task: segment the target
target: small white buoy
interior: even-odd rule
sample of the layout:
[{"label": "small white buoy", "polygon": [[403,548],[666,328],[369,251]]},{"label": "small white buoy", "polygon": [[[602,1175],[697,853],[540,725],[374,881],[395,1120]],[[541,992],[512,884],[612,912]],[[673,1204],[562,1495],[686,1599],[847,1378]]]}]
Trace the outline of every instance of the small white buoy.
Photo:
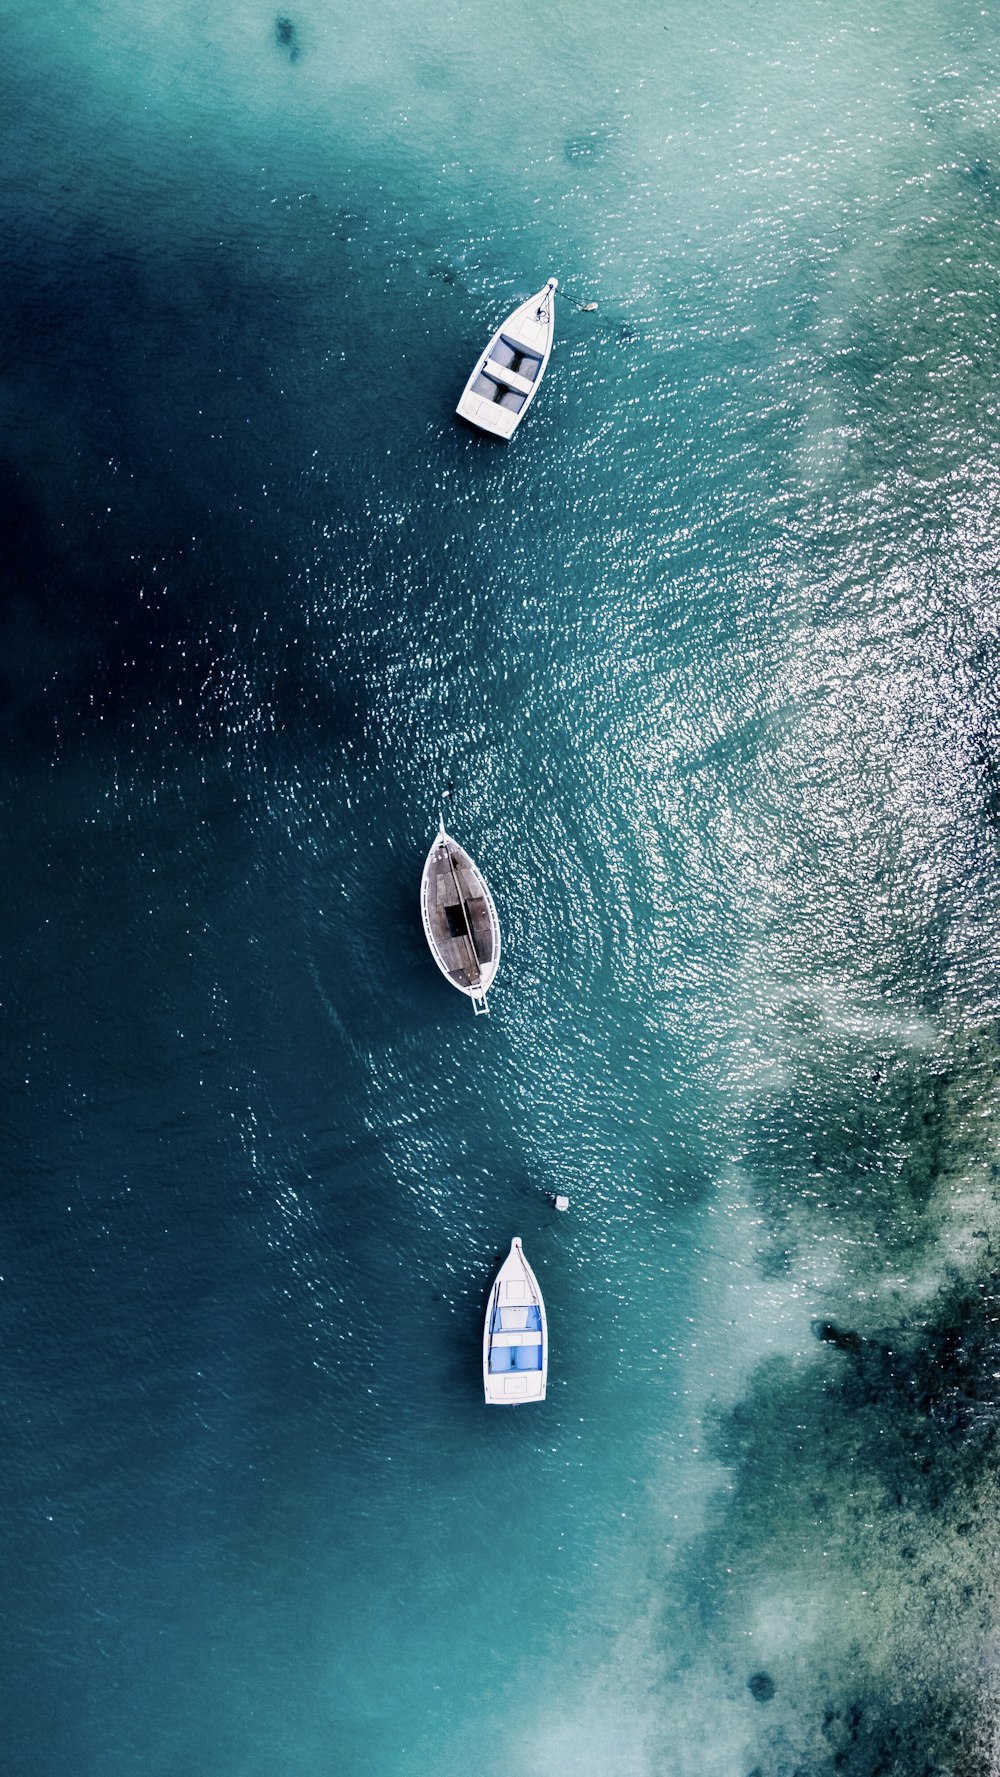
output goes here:
[{"label": "small white buoy", "polygon": [[554,1202],[557,1211],[566,1211],[569,1207],[569,1200],[567,1196],[563,1195],[556,1195]]}]

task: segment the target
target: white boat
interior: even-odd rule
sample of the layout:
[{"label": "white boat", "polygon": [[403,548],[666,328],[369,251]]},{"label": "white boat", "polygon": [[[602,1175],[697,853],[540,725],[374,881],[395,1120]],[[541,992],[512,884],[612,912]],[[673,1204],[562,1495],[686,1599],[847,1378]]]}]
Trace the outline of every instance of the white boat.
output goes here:
[{"label": "white boat", "polygon": [[554,294],[559,280],[550,277],[544,288],[515,309],[504,321],[477,362],[456,408],[457,414],[479,428],[503,439],[510,438],[535,396],[549,360],[554,332]]},{"label": "white boat", "polygon": [[487,1307],[483,1343],[483,1375],[486,1404],[504,1405],[543,1400],[546,1392],[548,1352],[546,1313],[537,1281],[523,1253],[521,1240],[516,1236],[495,1280]]},{"label": "white boat", "polygon": [[420,890],[421,913],[426,937],[436,963],[451,984],[472,999],[474,1014],[488,1013],[486,994],[495,976],[501,952],[499,921],[489,888],[472,858],[445,831],[443,819],[424,865]]}]

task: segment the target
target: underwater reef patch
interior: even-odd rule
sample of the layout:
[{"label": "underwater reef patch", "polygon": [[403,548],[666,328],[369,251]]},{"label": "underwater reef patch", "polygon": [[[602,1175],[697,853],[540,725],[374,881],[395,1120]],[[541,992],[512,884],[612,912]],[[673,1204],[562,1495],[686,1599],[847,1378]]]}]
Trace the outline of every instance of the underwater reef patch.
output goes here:
[{"label": "underwater reef patch", "polygon": [[279,47],[287,51],[289,60],[294,63],[300,59],[301,51],[297,27],[291,18],[286,15],[278,15],[275,20],[274,31],[275,40]]},{"label": "underwater reef patch", "polygon": [[747,1688],[755,1700],[762,1703],[771,1701],[775,1695],[776,1687],[773,1679],[768,1672],[758,1672],[751,1675],[747,1681]]},{"label": "underwater reef patch", "polygon": [[[904,1128],[895,1175],[882,1171],[880,1199],[883,1217],[909,1216],[912,1274],[886,1279],[886,1253],[901,1253],[894,1240],[873,1241],[870,1206],[854,1212],[852,1262],[809,1323],[812,1336],[793,1353],[760,1361],[739,1401],[706,1413],[707,1453],[728,1476],[701,1532],[663,1563],[657,1582],[664,1668],[678,1669],[673,1623],[686,1621],[685,1673],[720,1687],[719,1707],[742,1707],[743,1771],[811,1777],[979,1777],[996,1766],[992,1751],[1000,1708],[1000,1674],[996,1670],[995,1525],[1000,1515],[1000,1194],[1000,1030],[992,1024],[954,1035],[934,1055],[887,1062],[878,1101],[893,1134]],[[793,1227],[804,1240],[846,1217],[846,1203],[831,1187],[823,1212],[812,1197],[794,1221],[786,1218],[763,1176],[761,1202],[783,1256]],[[758,1665],[748,1673],[733,1651],[750,1639]]]}]

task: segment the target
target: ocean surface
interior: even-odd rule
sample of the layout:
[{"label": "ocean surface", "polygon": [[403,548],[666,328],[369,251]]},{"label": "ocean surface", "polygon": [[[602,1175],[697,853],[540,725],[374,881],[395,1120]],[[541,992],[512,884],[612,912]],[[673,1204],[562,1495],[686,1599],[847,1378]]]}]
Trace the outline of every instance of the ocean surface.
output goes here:
[{"label": "ocean surface", "polygon": [[[1000,610],[1000,13],[968,0],[555,4],[218,0],[6,0],[0,68],[0,423],[3,1189],[0,1198],[0,1775],[11,1777],[979,1777],[1000,1770]],[[492,886],[505,947],[485,1020],[435,970],[418,919],[419,874],[441,810]],[[510,446],[482,439],[452,418],[462,383],[494,325],[551,274],[559,277],[554,355],[540,396]],[[506,1413],[482,1406],[479,1340],[490,1278],[518,1233],[548,1303],[552,1362],[545,1405]]]}]

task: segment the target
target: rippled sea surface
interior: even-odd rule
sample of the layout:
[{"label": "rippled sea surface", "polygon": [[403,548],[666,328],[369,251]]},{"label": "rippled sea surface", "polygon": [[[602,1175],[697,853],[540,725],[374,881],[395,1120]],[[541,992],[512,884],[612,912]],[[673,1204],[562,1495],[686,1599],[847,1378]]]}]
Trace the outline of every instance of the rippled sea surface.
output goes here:
[{"label": "rippled sea surface", "polygon": [[[6,8],[0,94],[2,701],[4,1177],[0,1231],[3,1589],[0,1712],[4,1777],[508,1777],[982,1777],[1000,1761],[996,1530],[1000,1444],[1000,726],[998,641],[1000,18],[963,0],[688,6],[328,4],[16,1]],[[441,809],[491,882],[505,941],[489,1019],[479,1021],[433,969],[416,908],[420,869]],[[504,312],[557,274],[557,344],[541,395],[509,447],[457,426],[452,409],[475,354]],[[517,1232],[544,1288],[553,1347],[546,1404],[511,1414],[482,1407],[478,1340],[492,1270]]]}]

